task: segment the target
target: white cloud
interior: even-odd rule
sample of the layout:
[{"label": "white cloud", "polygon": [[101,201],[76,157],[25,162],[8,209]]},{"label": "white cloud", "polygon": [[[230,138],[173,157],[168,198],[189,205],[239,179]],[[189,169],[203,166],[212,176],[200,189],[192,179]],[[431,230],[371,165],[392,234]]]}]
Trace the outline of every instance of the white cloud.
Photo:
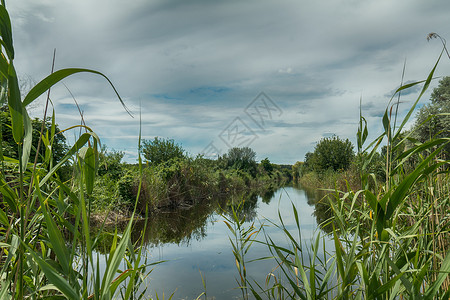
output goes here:
[{"label": "white cloud", "polygon": [[[408,59],[405,80],[420,80],[427,76],[442,47],[438,40],[426,42],[425,35],[432,31],[449,38],[448,17],[450,6],[445,0],[423,3],[419,1],[336,1],[327,3],[300,1],[217,2],[207,1],[133,1],[125,3],[115,0],[90,1],[86,0],[72,1],[27,0],[8,3],[13,23],[17,70],[38,80],[50,73],[53,48],[57,48],[56,67],[85,67],[99,70],[110,78],[135,115],[133,120],[121,107],[109,85],[103,78],[80,74],[64,81],[82,107],[86,119],[112,149],[130,151],[128,146],[139,131],[139,106],[142,112],[143,135],[171,137],[182,143],[192,152],[200,151],[236,117],[242,115],[245,108],[261,91],[265,91],[284,111],[282,123],[270,129],[270,134],[262,136],[253,144],[256,152],[275,161],[290,163],[303,159],[305,152],[313,150],[313,144],[326,133],[335,133],[354,140],[360,98],[370,105],[365,112],[375,132],[380,128],[378,116],[387,106],[386,93],[393,90],[400,82],[404,58]],[[52,98],[56,104],[59,123],[65,127],[79,122],[78,112],[66,89],[62,86],[52,90]],[[438,75],[446,75],[450,70],[447,57],[438,68]]]}]

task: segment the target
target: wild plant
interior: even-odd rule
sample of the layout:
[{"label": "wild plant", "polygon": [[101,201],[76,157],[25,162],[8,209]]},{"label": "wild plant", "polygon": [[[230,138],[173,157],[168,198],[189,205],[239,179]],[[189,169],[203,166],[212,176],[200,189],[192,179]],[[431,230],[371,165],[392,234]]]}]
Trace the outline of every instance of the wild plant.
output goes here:
[{"label": "wild plant", "polygon": [[[360,125],[357,136],[359,153],[366,159],[361,168],[361,180],[364,190],[354,191],[336,191],[334,199],[330,202],[334,215],[332,221],[336,228],[333,235],[335,243],[335,258],[337,262],[340,286],[339,291],[348,295],[352,294],[375,299],[383,299],[401,297],[413,299],[433,299],[437,297],[444,299],[449,296],[444,284],[450,270],[450,251],[442,240],[448,239],[449,225],[448,219],[449,203],[448,185],[449,185],[448,161],[440,158],[441,151],[450,140],[449,138],[433,138],[428,141],[421,143],[411,138],[411,132],[405,133],[404,128],[419,101],[430,85],[441,55],[426,80],[403,85],[398,88],[386,110],[383,119],[384,132],[364,150],[363,146],[368,134],[367,124],[364,117],[360,116]],[[398,127],[396,123],[397,119],[395,97],[404,90],[423,83],[421,92]],[[379,189],[368,188],[371,181],[376,183],[377,175],[365,171],[383,141],[386,141],[385,169],[386,179]],[[345,264],[353,264],[354,281],[345,281]],[[412,170],[408,165],[408,159],[415,154],[419,159]],[[346,237],[350,234],[357,238],[352,241]],[[355,248],[355,255],[349,256],[343,253],[353,252]]]},{"label": "wild plant", "polygon": [[[110,80],[103,74],[94,70],[73,68],[54,71],[30,90],[22,100],[14,64],[15,51],[13,45],[11,22],[3,0],[0,7],[0,83],[2,100],[7,102],[12,124],[2,124],[2,126],[11,126],[14,141],[17,145],[18,160],[6,156],[0,151],[1,172],[0,177],[0,228],[1,236],[0,246],[2,250],[0,257],[0,299],[30,299],[53,298],[84,299],[112,299],[125,279],[129,278],[131,283],[142,269],[140,262],[140,253],[131,256],[130,268],[120,271],[120,266],[127,252],[134,253],[135,248],[130,241],[132,221],[129,222],[124,232],[120,237],[116,232],[108,255],[104,272],[100,273],[100,257],[95,251],[99,235],[92,235],[89,227],[90,199],[98,166],[98,155],[100,147],[100,139],[87,125],[72,126],[64,131],[82,128],[85,132],[80,135],[73,145],[57,163],[52,161],[52,145],[56,135],[55,112],[52,113],[50,130],[41,130],[38,146],[32,143],[33,131],[26,107],[47,91],[48,93],[44,119],[45,121],[49,99],[50,88],[67,77],[80,73],[92,73],[104,77],[110,84],[122,105],[125,105]],[[77,174],[72,181],[63,182],[57,172],[69,161],[73,163]],[[30,155],[32,147],[45,148],[44,161],[40,163]],[[132,297],[133,289],[130,285],[124,295],[125,300]]]},{"label": "wild plant", "polygon": [[256,228],[253,223],[249,226],[245,226],[246,216],[243,212],[243,200],[236,205],[231,205],[231,211],[227,217],[225,211],[222,215],[224,221],[231,233],[231,237],[229,237],[230,244],[232,245],[235,262],[239,277],[236,281],[242,294],[243,299],[249,299],[249,290],[253,292],[255,296],[256,294],[251,286],[251,284],[247,278],[247,262],[246,255],[249,251],[256,237],[260,231],[260,229]]},{"label": "wild plant", "polygon": [[[419,101],[428,89],[442,55],[447,50],[444,41],[444,48],[436,63],[425,80],[403,85],[397,89],[386,110],[382,120],[384,132],[367,146],[363,146],[368,136],[367,123],[361,112],[357,138],[361,189],[353,190],[347,182],[346,190],[333,189],[327,197],[333,216],[321,225],[332,229],[330,237],[334,252],[326,255],[325,244],[321,250],[324,254],[323,259],[319,254],[320,234],[316,236],[314,243],[309,247],[302,244],[301,236],[295,237],[285,227],[281,218],[279,227],[288,239],[289,244],[286,248],[279,245],[266,235],[266,243],[276,260],[280,274],[270,273],[265,285],[258,284],[259,291],[247,283],[240,286],[248,286],[257,299],[267,298],[272,299],[449,299],[450,247],[449,233],[450,229],[450,173],[449,163],[442,151],[450,141],[449,137],[431,137],[428,141],[420,142],[412,138],[413,132],[405,132],[404,129]],[[400,103],[397,97],[402,91],[423,83],[422,90],[402,121],[397,126],[397,107]],[[386,143],[385,166],[385,182],[380,182],[380,176],[371,172],[370,163],[379,156],[379,146]],[[300,233],[296,207],[292,207]],[[411,168],[411,157],[414,157],[414,168]]]}]

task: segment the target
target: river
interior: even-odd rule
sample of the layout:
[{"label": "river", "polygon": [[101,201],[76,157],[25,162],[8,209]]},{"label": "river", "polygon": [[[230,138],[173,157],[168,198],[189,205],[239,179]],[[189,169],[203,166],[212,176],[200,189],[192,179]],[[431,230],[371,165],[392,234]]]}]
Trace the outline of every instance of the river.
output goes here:
[{"label": "river", "polygon": [[[157,292],[159,299],[168,299],[174,292],[173,299],[195,299],[205,291],[208,299],[240,299],[242,295],[237,282],[238,274],[229,237],[233,238],[229,229],[224,222],[224,215],[229,216],[231,212],[230,201],[236,202],[237,198],[225,201],[218,201],[193,208],[169,212],[160,213],[150,218],[145,239],[146,246],[144,252],[147,263],[163,262],[151,267],[153,270],[145,281],[145,292],[146,298],[155,298]],[[244,226],[253,225],[258,228],[264,225],[264,232],[259,232],[258,240],[265,241],[265,235],[269,236],[279,245],[287,245],[287,240],[282,231],[270,222],[279,223],[279,214],[283,220],[285,226],[296,238],[298,235],[292,205],[297,208],[301,231],[302,242],[306,245],[311,244],[311,240],[318,231],[317,219],[323,218],[315,216],[315,194],[298,187],[289,186],[258,196],[246,197],[243,211],[247,217]],[[255,280],[263,286],[267,275],[271,272],[276,265],[273,259],[266,259],[247,263],[248,279]],[[247,261],[269,256],[271,256],[267,246],[259,243],[253,243],[248,253],[245,257]],[[200,299],[206,299],[204,294]]]}]

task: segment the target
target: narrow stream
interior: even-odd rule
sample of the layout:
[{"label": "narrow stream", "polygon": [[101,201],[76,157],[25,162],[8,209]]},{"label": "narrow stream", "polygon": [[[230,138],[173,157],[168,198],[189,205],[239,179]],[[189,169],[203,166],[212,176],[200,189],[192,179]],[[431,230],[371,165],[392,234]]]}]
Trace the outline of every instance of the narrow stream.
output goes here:
[{"label": "narrow stream", "polygon": [[[242,201],[242,196],[238,199],[228,199],[206,203],[189,208],[166,212],[159,212],[149,217],[144,238],[143,262],[151,263],[162,262],[150,267],[145,272],[152,271],[140,288],[146,299],[158,299],[169,299],[173,293],[173,299],[198,299],[205,299],[205,292],[208,299],[242,299],[242,294],[237,281],[239,277],[230,240],[234,238],[224,221],[224,216],[231,216],[231,203]],[[301,240],[304,247],[310,247],[312,240],[318,232],[318,222],[325,220],[324,207],[316,204],[317,193],[298,187],[290,186],[267,192],[261,196],[252,195],[244,198],[244,204],[241,213],[245,214],[246,220],[243,226],[250,227],[253,223],[256,228],[263,228],[257,237],[258,241],[264,241],[267,235],[279,246],[287,247],[288,241],[284,233],[272,223],[280,224],[280,215],[285,226],[294,237],[299,237],[292,206],[296,207],[299,219]],[[263,286],[269,273],[279,274],[280,271],[274,259],[259,259],[271,256],[268,246],[261,243],[253,243],[245,257],[247,273],[247,278]],[[132,236],[133,241],[139,239],[145,223],[143,221],[135,224]],[[100,266],[101,272],[105,265],[105,256]],[[304,258],[308,261],[307,251],[303,251]],[[326,249],[331,244],[326,237]],[[323,257],[323,250],[319,251],[319,256]]]},{"label": "narrow stream", "polygon": [[[147,262],[165,261],[153,267],[153,272],[147,277],[145,295],[149,298],[158,295],[159,299],[168,299],[173,292],[173,299],[195,299],[205,291],[208,299],[238,299],[242,297],[237,282],[238,275],[229,237],[233,238],[220,213],[227,209],[226,200],[221,203],[210,203],[198,207],[172,212],[161,213],[151,218],[148,224],[148,230],[145,239],[146,244],[145,255]],[[253,222],[257,228],[264,224],[264,232],[269,236],[279,245],[286,245],[286,236],[269,221],[279,224],[279,213],[286,227],[292,232],[294,236],[298,236],[292,205],[296,206],[299,216],[302,240],[304,244],[310,243],[318,227],[315,214],[315,206],[314,193],[309,193],[305,190],[297,187],[284,187],[261,197],[253,196],[245,200],[244,211],[246,215],[246,221],[245,226],[250,226]],[[273,259],[268,259],[247,263],[248,277],[255,280],[263,285],[267,275],[271,272],[276,265]],[[246,257],[247,261],[263,257],[271,256],[267,246],[255,242]],[[258,240],[265,240],[262,232],[258,236]],[[204,294],[200,299],[205,299]]]}]

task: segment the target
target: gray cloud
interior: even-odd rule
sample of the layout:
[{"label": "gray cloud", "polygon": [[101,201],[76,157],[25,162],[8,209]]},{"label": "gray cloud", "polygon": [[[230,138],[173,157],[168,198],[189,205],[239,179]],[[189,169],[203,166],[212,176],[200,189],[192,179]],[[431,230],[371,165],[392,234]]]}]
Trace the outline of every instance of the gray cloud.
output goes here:
[{"label": "gray cloud", "polygon": [[[345,138],[354,139],[359,113],[359,99],[363,98],[363,109],[374,136],[380,128],[379,116],[384,112],[391,95],[386,95],[400,83],[403,61],[407,58],[406,81],[426,78],[442,47],[437,40],[426,42],[426,34],[432,31],[449,38],[448,22],[449,4],[443,0],[427,3],[420,1],[336,1],[327,3],[300,1],[150,1],[138,0],[125,3],[116,0],[74,1],[24,0],[7,3],[12,17],[17,58],[15,63],[19,71],[38,80],[49,74],[53,48],[57,48],[56,67],[85,67],[100,70],[111,79],[136,117],[131,119],[123,109],[105,79],[89,75],[78,75],[64,81],[81,105],[85,118],[111,148],[132,152],[130,145],[139,132],[139,109],[142,113],[143,135],[149,137],[158,135],[173,138],[182,143],[192,153],[199,152],[236,117],[245,117],[244,109],[261,91],[265,91],[283,110],[283,114],[252,145],[257,153],[274,161],[290,163],[300,160],[325,133],[335,133]],[[51,90],[61,128],[79,122],[79,116],[70,96],[64,86]],[[415,90],[410,90],[405,96],[401,114],[413,100]],[[443,62],[437,70],[440,75],[449,74],[449,62]],[[38,114],[41,108],[33,110]]]}]

